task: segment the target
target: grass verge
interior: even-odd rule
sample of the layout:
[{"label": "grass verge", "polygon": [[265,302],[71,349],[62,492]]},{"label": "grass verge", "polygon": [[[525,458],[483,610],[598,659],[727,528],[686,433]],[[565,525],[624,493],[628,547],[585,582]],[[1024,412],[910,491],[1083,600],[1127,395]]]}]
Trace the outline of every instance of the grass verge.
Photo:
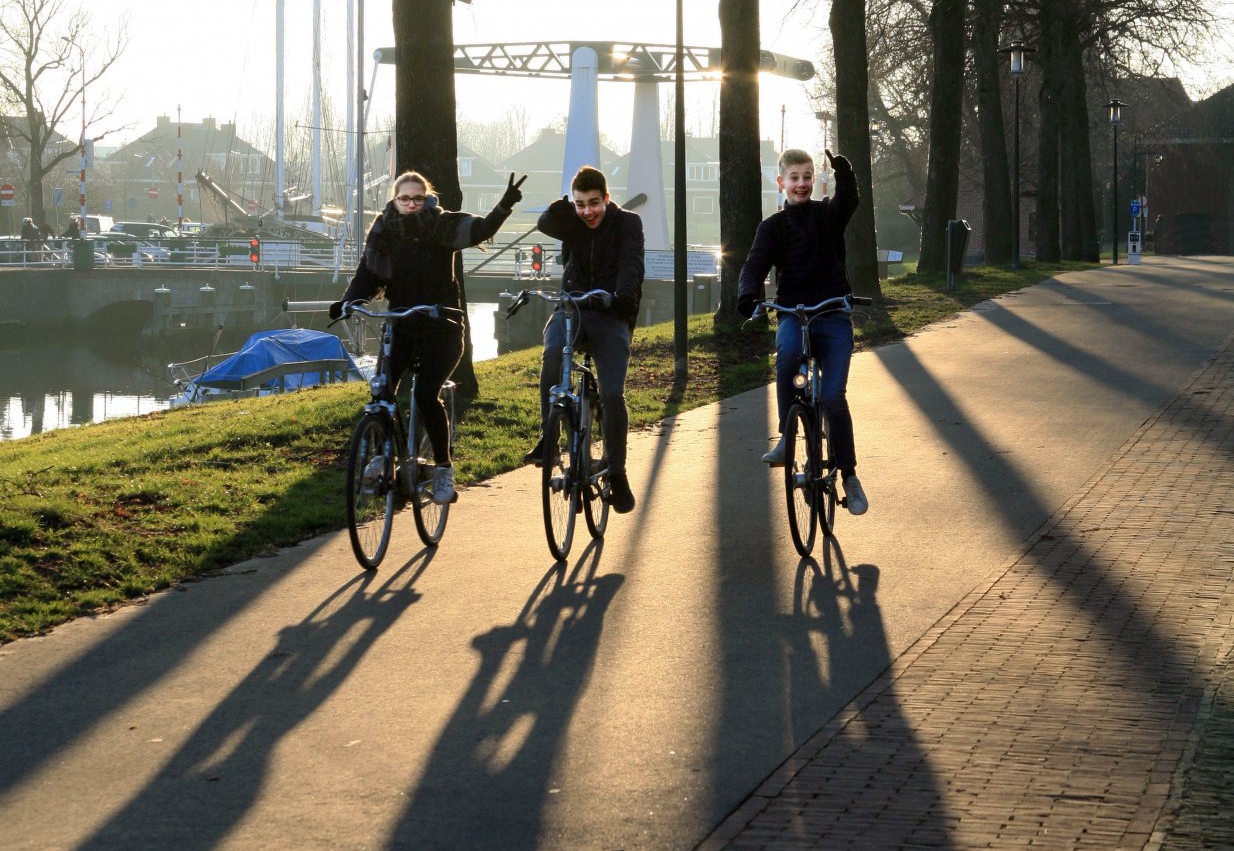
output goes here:
[{"label": "grass verge", "polygon": [[[101,610],[345,525],[344,480],[347,440],[367,393],[364,384],[354,383],[277,397],[216,403],[52,432],[0,444],[0,643],[46,631],[74,617]],[[647,427],[661,419],[768,383],[773,377],[768,333],[716,330],[709,315],[690,318],[688,340],[689,380],[675,383],[672,323],[637,330],[627,389],[632,428]],[[456,462],[458,479],[463,485],[484,480],[515,468],[538,432],[538,348],[476,364],[481,390],[460,423]],[[986,299],[1089,264],[1043,265],[1030,263],[1017,271],[981,268],[966,272],[951,292],[941,278],[911,274],[883,282],[884,300],[858,324],[858,345],[866,347],[898,339]]]}]

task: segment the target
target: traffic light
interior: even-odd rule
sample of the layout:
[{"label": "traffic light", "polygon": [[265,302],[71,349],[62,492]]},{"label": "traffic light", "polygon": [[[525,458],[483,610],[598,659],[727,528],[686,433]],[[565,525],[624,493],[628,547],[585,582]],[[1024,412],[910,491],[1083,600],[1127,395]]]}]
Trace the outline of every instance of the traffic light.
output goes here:
[{"label": "traffic light", "polygon": [[544,266],[543,247],[537,244],[532,246],[531,253],[531,267],[534,276],[539,277],[543,272]]},{"label": "traffic light", "polygon": [[260,238],[255,236],[250,239],[250,246],[249,259],[256,267],[260,263],[261,243]]}]

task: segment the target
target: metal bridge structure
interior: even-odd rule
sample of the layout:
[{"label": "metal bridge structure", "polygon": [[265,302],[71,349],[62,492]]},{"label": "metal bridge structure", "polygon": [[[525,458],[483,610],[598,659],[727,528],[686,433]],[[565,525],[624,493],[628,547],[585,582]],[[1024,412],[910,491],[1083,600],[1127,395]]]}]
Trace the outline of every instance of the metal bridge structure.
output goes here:
[{"label": "metal bridge structure", "polygon": [[[571,79],[571,88],[562,171],[562,195],[568,195],[571,178],[582,165],[600,163],[598,115],[598,82],[627,82],[635,84],[627,194],[633,196],[644,193],[648,199],[640,208],[648,250],[669,250],[669,238],[659,130],[659,84],[674,82],[677,72],[677,46],[634,42],[596,41],[547,41],[501,44],[456,44],[453,55],[456,73]],[[682,75],[687,80],[715,80],[722,73],[722,54],[720,48],[688,46],[683,48]],[[806,82],[816,74],[811,62],[764,50],[760,52],[760,71]],[[395,48],[380,48],[373,53],[376,65],[395,64]]]}]

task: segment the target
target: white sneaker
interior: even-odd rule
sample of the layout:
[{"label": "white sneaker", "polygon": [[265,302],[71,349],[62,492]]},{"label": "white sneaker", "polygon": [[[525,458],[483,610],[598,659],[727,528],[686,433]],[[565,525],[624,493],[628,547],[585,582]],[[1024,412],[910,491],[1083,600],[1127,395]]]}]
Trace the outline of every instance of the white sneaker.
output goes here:
[{"label": "white sneaker", "polygon": [[860,482],[856,475],[852,475],[843,480],[847,507],[850,513],[854,515],[863,515],[868,509],[868,500]]},{"label": "white sneaker", "polygon": [[785,443],[782,435],[776,446],[762,456],[762,461],[773,467],[782,467],[785,463]]},{"label": "white sneaker", "polygon": [[385,473],[386,459],[385,455],[377,455],[372,458],[365,468],[362,474],[361,485],[362,492],[368,494],[376,493]]},{"label": "white sneaker", "polygon": [[445,467],[439,466],[435,468],[433,484],[432,501],[439,505],[447,504],[453,501],[456,495],[454,484],[454,467]]}]

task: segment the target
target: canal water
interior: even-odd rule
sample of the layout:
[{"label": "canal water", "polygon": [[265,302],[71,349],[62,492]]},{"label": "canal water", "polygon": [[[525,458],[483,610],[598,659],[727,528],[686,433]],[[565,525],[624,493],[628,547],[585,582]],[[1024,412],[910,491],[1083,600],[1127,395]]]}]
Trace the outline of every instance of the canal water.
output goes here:
[{"label": "canal water", "polygon": [[[179,341],[84,340],[53,338],[7,342],[0,335],[0,441],[14,440],[47,431],[166,409],[178,391],[168,376],[167,364],[207,356],[213,340]],[[496,303],[478,303],[469,306],[475,361],[497,357],[497,343],[494,337]],[[240,331],[220,339],[219,352],[235,351],[248,336]],[[323,321],[306,327],[322,327]]]}]

